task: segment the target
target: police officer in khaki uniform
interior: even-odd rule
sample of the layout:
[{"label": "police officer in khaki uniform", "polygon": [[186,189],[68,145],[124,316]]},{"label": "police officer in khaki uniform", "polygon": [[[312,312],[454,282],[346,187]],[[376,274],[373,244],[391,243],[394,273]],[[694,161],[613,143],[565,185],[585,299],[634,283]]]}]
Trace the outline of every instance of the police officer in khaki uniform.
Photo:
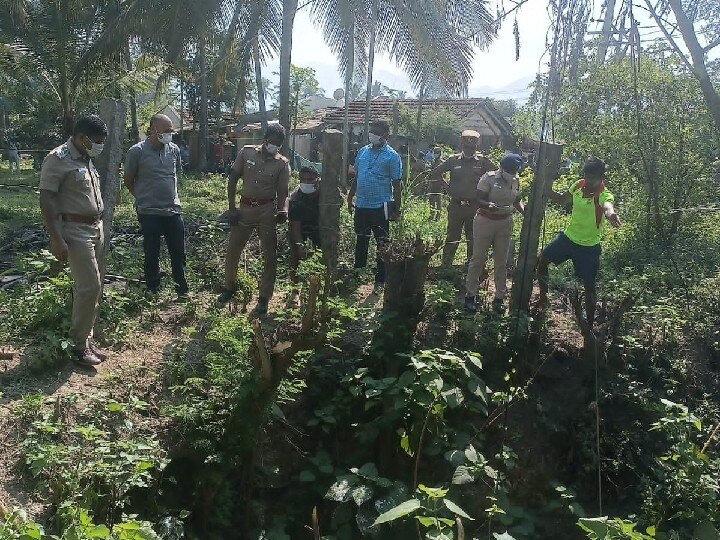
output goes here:
[{"label": "police officer in khaki uniform", "polygon": [[91,339],[100,301],[104,271],[104,240],[102,222],[103,204],[98,173],[91,159],[101,154],[107,134],[106,124],[98,116],[88,116],[78,120],[74,127],[73,135],[67,142],[51,151],[42,164],[40,176],[40,203],[45,225],[49,234],[51,252],[61,262],[68,261],[74,283],[74,291],[71,326],[71,337],[74,343],[73,359],[83,366],[95,366],[107,357],[96,346]]},{"label": "police officer in khaki uniform", "polygon": [[495,295],[493,306],[496,311],[501,311],[506,292],[507,264],[514,222],[512,217],[515,209],[524,215],[525,207],[520,195],[520,186],[518,174],[523,159],[515,154],[508,154],[501,161],[501,169],[485,174],[477,185],[478,210],[474,219],[474,229],[473,238],[474,246],[473,255],[468,266],[465,306],[471,312],[477,311],[476,296],[479,284],[479,278],[485,269],[489,247],[493,247]]},{"label": "police officer in khaki uniform", "polygon": [[[225,268],[224,290],[218,298],[218,304],[225,304],[234,296],[237,286],[237,274],[240,257],[252,233],[256,230],[260,240],[264,266],[259,288],[259,297],[256,309],[257,314],[265,314],[274,290],[277,266],[277,243],[276,224],[284,223],[287,219],[290,169],[288,159],[278,153],[285,138],[285,128],[279,124],[272,124],[266,128],[263,145],[257,146],[245,146],[239,153],[229,173],[228,188],[230,232]],[[243,179],[238,205],[236,201],[237,183],[239,178]]]},{"label": "police officer in khaki uniform", "polygon": [[477,210],[476,193],[478,181],[485,174],[498,168],[490,160],[478,153],[479,132],[471,130],[464,130],[461,135],[462,152],[451,156],[434,168],[432,175],[434,182],[434,191],[438,193],[444,172],[450,172],[449,192],[451,199],[448,209],[448,222],[445,246],[443,250],[442,263],[444,267],[452,266],[454,258],[463,229],[467,244],[468,260],[472,257],[473,247],[473,219]]}]

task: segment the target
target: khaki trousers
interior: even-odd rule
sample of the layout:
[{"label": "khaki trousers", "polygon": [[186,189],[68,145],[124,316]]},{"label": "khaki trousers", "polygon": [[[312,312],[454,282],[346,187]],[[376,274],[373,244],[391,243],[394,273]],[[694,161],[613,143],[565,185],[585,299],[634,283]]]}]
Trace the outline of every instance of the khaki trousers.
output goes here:
[{"label": "khaki trousers", "polygon": [[62,235],[68,246],[68,260],[72,277],[74,282],[72,315],[70,336],[78,348],[88,346],[88,342],[93,333],[93,329],[96,319],[102,291],[102,284],[105,272],[104,249],[104,235],[101,223],[97,225],[66,222],[62,222]]},{"label": "khaki trousers", "polygon": [[476,296],[479,285],[479,279],[485,268],[489,247],[493,247],[495,293],[495,299],[504,299],[506,293],[507,267],[508,253],[513,231],[513,217],[509,215],[506,219],[498,220],[489,219],[481,215],[477,215],[474,219],[474,225],[473,240],[474,244],[473,257],[469,263],[466,284],[467,296]]},{"label": "khaki trousers", "polygon": [[467,247],[467,257],[469,261],[472,257],[473,251],[473,220],[478,207],[474,202],[464,207],[460,203],[451,201],[448,210],[448,222],[446,238],[446,242],[443,249],[442,266],[452,266],[455,256],[463,230],[464,230]]},{"label": "khaki trousers", "polygon": [[237,275],[240,258],[243,251],[253,232],[257,231],[260,242],[264,265],[259,287],[259,297],[269,300],[272,296],[274,291],[277,267],[277,238],[275,216],[275,209],[273,204],[266,204],[258,207],[240,206],[240,216],[238,225],[231,226],[225,266],[225,281],[224,285],[227,290],[235,290],[237,286]]}]

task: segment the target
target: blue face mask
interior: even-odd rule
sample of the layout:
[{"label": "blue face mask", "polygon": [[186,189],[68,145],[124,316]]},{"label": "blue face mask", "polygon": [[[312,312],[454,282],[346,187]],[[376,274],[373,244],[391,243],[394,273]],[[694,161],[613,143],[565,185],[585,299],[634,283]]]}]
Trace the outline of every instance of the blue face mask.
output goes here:
[{"label": "blue face mask", "polygon": [[300,191],[305,194],[311,194],[315,192],[317,188],[316,184],[312,183],[300,183],[299,186]]}]

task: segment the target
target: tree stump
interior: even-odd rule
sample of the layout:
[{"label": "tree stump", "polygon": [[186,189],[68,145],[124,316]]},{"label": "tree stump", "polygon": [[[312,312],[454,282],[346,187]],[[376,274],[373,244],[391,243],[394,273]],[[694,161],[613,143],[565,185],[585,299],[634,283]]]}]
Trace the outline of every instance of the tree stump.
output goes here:
[{"label": "tree stump", "polygon": [[397,354],[411,351],[413,340],[425,301],[425,285],[430,259],[439,248],[439,244],[427,244],[418,235],[411,246],[396,242],[391,242],[383,249],[381,254],[386,266],[386,281],[384,293],[381,323],[373,338],[373,349],[379,362],[378,369],[383,376],[393,376],[399,369]]}]

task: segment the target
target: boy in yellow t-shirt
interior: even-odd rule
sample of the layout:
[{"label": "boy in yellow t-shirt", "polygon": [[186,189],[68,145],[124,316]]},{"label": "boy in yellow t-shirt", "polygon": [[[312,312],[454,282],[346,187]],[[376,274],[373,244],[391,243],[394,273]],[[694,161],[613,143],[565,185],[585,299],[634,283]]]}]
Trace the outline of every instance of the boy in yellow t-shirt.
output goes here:
[{"label": "boy in yellow t-shirt", "polygon": [[565,205],[572,203],[572,214],[570,223],[564,232],[560,233],[553,242],[544,249],[539,258],[537,268],[540,307],[547,306],[548,276],[548,267],[550,263],[558,265],[568,260],[572,260],[576,276],[583,281],[586,298],[586,317],[591,329],[594,323],[596,299],[596,281],[600,264],[601,247],[600,243],[604,225],[604,217],[615,227],[619,227],[621,223],[613,205],[614,197],[604,185],[606,166],[601,159],[592,156],[583,164],[583,178],[571,184],[566,192],[562,193],[551,191],[550,198],[555,202]]}]

